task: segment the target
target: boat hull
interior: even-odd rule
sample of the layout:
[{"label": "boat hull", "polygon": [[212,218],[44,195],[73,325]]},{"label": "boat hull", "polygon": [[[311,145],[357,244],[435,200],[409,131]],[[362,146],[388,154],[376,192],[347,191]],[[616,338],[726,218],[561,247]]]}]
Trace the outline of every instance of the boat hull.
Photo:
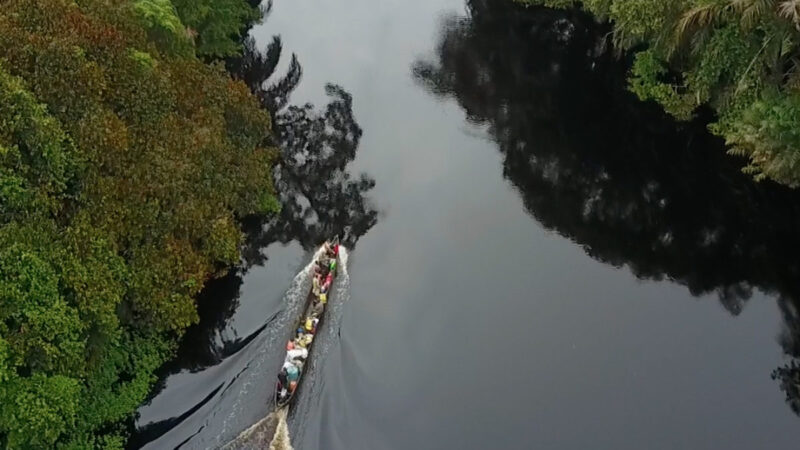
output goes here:
[{"label": "boat hull", "polygon": [[[288,406],[292,404],[301,385],[305,373],[310,366],[312,355],[312,350],[316,341],[316,337],[319,335],[323,325],[327,310],[327,306],[330,301],[330,294],[332,291],[332,287],[336,280],[336,270],[333,271],[333,280],[326,294],[328,297],[326,302],[322,304],[322,311],[319,313],[317,325],[313,335],[314,339],[306,347],[308,351],[308,355],[297,380],[297,387],[292,391],[290,391],[288,397],[281,399],[280,393],[283,387],[280,380],[276,381],[274,398],[276,407],[281,408]],[[304,327],[306,319],[311,315],[317,297],[312,288],[307,295],[302,315],[292,329],[291,336],[295,336],[297,328]],[[340,262],[338,255],[333,257],[336,261],[337,269]],[[313,269],[309,276],[313,277]],[[295,338],[287,339],[288,341]],[[317,260],[315,258],[315,265]]]}]

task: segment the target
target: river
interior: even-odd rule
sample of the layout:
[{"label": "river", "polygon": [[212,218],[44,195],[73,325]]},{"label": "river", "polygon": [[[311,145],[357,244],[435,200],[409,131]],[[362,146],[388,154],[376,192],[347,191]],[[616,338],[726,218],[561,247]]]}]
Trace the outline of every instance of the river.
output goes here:
[{"label": "river", "polygon": [[[286,337],[305,291],[314,237],[351,221],[347,278],[339,282],[312,366],[287,421],[294,449],[795,449],[800,439],[800,194],[766,183],[756,184],[738,170],[742,162],[724,154],[724,145],[705,130],[705,111],[693,123],[675,123],[653,105],[640,103],[626,89],[627,57],[617,57],[608,45],[607,30],[582,14],[510,7],[501,0],[276,0],[268,19],[251,32],[261,47],[280,34],[283,54],[278,72],[292,71],[289,54],[296,54],[303,72],[289,104],[313,103],[320,112],[333,99],[331,122],[350,124],[342,139],[325,141],[330,150],[348,153],[330,172],[325,165],[303,176],[335,175],[334,182],[308,182],[302,189],[316,200],[295,202],[287,211],[300,218],[275,233],[250,239],[248,264],[208,287],[200,299],[202,323],[189,332],[176,360],[166,366],[152,398],[140,408],[132,448],[218,448],[270,413],[272,389]],[[342,93],[325,93],[326,83],[341,85]]]}]

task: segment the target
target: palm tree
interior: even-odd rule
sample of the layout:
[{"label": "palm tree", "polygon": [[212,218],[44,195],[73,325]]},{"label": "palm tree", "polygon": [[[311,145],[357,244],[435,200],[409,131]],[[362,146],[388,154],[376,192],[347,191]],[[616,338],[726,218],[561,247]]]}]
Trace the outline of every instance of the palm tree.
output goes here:
[{"label": "palm tree", "polygon": [[796,62],[800,62],[800,49],[797,44],[800,40],[800,0],[697,0],[695,5],[683,13],[674,28],[674,38],[668,52],[668,56],[675,57],[687,54],[694,55],[702,52],[715,30],[724,24],[739,23],[744,37],[752,40],[752,47],[753,54],[749,64],[742,76],[742,80],[760,66],[766,68],[766,73],[776,85],[800,86],[800,71]]}]

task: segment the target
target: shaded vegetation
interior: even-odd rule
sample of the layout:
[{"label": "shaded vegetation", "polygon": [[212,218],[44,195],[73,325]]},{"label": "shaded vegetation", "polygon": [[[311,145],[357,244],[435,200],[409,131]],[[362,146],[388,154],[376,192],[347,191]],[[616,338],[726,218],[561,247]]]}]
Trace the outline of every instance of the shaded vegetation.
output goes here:
[{"label": "shaded vegetation", "polygon": [[485,125],[503,156],[503,175],[518,190],[528,212],[542,224],[580,245],[589,256],[616,267],[626,267],[641,279],[667,279],[686,286],[695,295],[716,293],[722,305],[734,316],[741,313],[755,289],[776,296],[785,322],[780,341],[787,363],[773,372],[793,411],[800,412],[800,270],[800,193],[771,182],[755,183],[739,170],[739,162],[720,151],[725,144],[705,131],[710,114],[701,110],[697,120],[677,123],[654,105],[640,103],[627,89],[628,64],[607,51],[607,29],[582,12],[522,7],[506,1],[468,1],[469,16],[444,20],[434,59],[417,61],[413,68],[416,79],[436,95],[455,98],[471,122]]},{"label": "shaded vegetation", "polygon": [[601,20],[610,21],[613,26],[613,42],[618,50],[637,51],[630,75],[630,88],[640,99],[656,101],[675,117],[682,120],[690,119],[701,105],[710,105],[719,117],[709,128],[725,139],[731,154],[748,157],[749,163],[743,169],[760,180],[768,178],[793,187],[800,186],[800,31],[800,0],[516,0],[522,3],[562,7],[581,6]]},{"label": "shaded vegetation", "polygon": [[0,3],[0,315],[0,446],[11,448],[120,448],[125,440],[123,422],[148,393],[156,370],[172,353],[177,338],[198,319],[194,297],[219,269],[238,262],[243,237],[236,222],[242,217],[277,213],[279,206],[272,184],[271,170],[278,153],[270,143],[271,118],[245,84],[231,79],[220,63],[206,64],[196,58],[237,54],[240,31],[258,16],[250,3],[228,0],[220,10],[204,2],[170,2],[166,0],[10,0]]}]

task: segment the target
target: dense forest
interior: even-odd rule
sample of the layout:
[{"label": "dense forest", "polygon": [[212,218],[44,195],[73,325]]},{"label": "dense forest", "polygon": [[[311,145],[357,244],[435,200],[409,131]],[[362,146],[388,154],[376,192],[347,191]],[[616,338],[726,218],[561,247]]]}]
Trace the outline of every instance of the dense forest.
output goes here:
[{"label": "dense forest", "polygon": [[631,50],[636,54],[629,78],[630,88],[640,99],[657,101],[668,112],[682,121],[691,118],[701,106],[708,105],[716,112],[717,118],[710,126],[711,130],[725,139],[731,154],[745,156],[750,160],[744,170],[759,179],[768,178],[793,187],[800,186],[800,47],[800,0],[516,0],[523,3],[563,8],[581,6],[601,21],[608,21],[613,25],[612,42],[617,51]]},{"label": "dense forest", "polygon": [[270,114],[246,82],[230,77],[225,64],[241,58],[243,33],[263,15],[256,2],[240,0],[8,0],[0,3],[0,448],[120,448],[125,445],[125,422],[147,395],[155,378],[153,372],[171,355],[183,331],[198,320],[194,298],[206,282],[240,259],[243,236],[239,223],[250,216],[273,217],[281,208],[271,178],[278,156],[272,137]]},{"label": "dense forest", "polygon": [[[309,105],[287,107],[289,94],[299,81],[302,69],[293,56],[286,77],[267,87],[282,52],[278,37],[262,53],[245,33],[266,15],[258,0],[7,0],[0,2],[0,448],[124,448],[131,414],[150,394],[158,371],[174,354],[184,334],[219,328],[220,323],[201,323],[197,295],[211,283],[235,287],[240,280],[229,267],[263,263],[262,247],[270,242],[296,240],[308,248],[324,236],[338,233],[350,247],[377,222],[377,213],[363,195],[375,185],[369,176],[352,177],[345,168],[354,157],[362,133],[353,115],[351,95],[336,85],[326,87],[332,102],[322,112]],[[745,173],[793,187],[800,184],[800,0],[782,0],[468,0],[470,18],[446,24],[435,60],[416,64],[415,78],[436,94],[456,97],[473,121],[486,124],[500,145],[506,178],[521,192],[526,208],[537,220],[580,244],[594,258],[631,269],[639,278],[676,280],[697,294],[716,292],[729,312],[738,314],[755,289],[777,294],[785,325],[780,341],[788,362],[774,371],[792,409],[800,415],[800,299],[795,231],[800,221],[796,194],[768,182],[754,187],[745,174],[723,169],[746,162]],[[673,126],[650,108],[644,118],[610,79],[621,74],[638,99],[654,101],[685,125],[679,134],[654,143],[643,131]],[[729,153],[746,159],[707,154],[715,144],[689,120],[711,109],[711,131],[725,139]],[[182,363],[194,367],[215,363],[225,350],[214,349]],[[525,15],[514,2],[572,10]],[[574,109],[573,95],[592,95],[596,109]],[[232,310],[236,303],[213,303],[200,297],[200,307]],[[564,58],[556,73],[541,55]],[[618,137],[612,146],[599,144],[607,133]],[[630,65],[620,64],[614,53],[631,55]],[[701,182],[683,178],[688,171],[701,174]],[[608,243],[624,240],[630,243],[621,249]]]}]

